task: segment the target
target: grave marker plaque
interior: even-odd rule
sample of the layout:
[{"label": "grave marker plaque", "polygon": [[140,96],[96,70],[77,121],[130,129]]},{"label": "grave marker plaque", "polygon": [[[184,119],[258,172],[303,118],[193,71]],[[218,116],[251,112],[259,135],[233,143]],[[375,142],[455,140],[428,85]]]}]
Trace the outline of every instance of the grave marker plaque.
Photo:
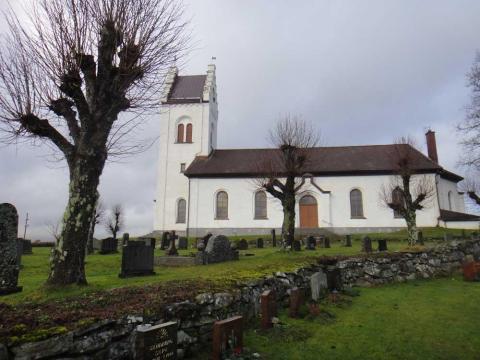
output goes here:
[{"label": "grave marker plaque", "polygon": [[332,247],[330,245],[330,239],[327,237],[325,237],[324,240],[324,248],[328,248]]},{"label": "grave marker plaque", "polygon": [[388,250],[387,247],[387,240],[385,239],[379,239],[377,240],[378,244],[378,251],[383,252],[383,251],[387,251]]},{"label": "grave marker plaque", "polygon": [[352,244],[351,235],[346,235],[345,238],[345,247],[352,247]]},{"label": "grave marker plaque", "polygon": [[241,352],[243,349],[243,316],[236,316],[227,319],[215,322],[213,326],[213,360],[221,360],[223,354],[229,350],[237,352]]},{"label": "grave marker plaque", "polygon": [[154,268],[154,247],[145,245],[144,241],[129,241],[127,245],[123,247],[122,256],[121,272],[118,277],[122,278],[136,276],[155,275]]},{"label": "grave marker plaque", "polygon": [[100,250],[99,253],[103,255],[117,253],[118,251],[117,246],[118,248],[118,240],[110,237],[111,238],[106,238],[101,240]]},{"label": "grave marker plaque", "polygon": [[289,318],[290,317],[294,318],[299,316],[299,310],[304,301],[304,295],[303,290],[297,287],[295,287],[290,290]]},{"label": "grave marker plaque", "polygon": [[276,247],[277,246],[276,235],[275,229],[272,229],[271,231],[272,243],[272,247]]},{"label": "grave marker plaque", "polygon": [[298,240],[294,240],[292,244],[292,247],[294,251],[301,251],[301,242]]},{"label": "grave marker plaque", "polygon": [[312,236],[308,236],[306,240],[306,249],[309,250],[315,250],[316,248],[316,241],[315,237]]},{"label": "grave marker plaque", "polygon": [[169,322],[162,324],[148,327],[143,325],[138,326],[136,331],[135,352],[135,359],[146,360],[177,360],[177,322]]},{"label": "grave marker plaque", "polygon": [[184,250],[188,249],[188,239],[185,237],[180,237],[178,240],[178,249],[183,250]]},{"label": "grave marker plaque", "polygon": [[241,239],[238,243],[238,245],[237,249],[240,250],[247,250],[248,248],[248,243],[245,239]]},{"label": "grave marker plaque", "polygon": [[0,205],[0,295],[5,295],[21,291],[23,288],[18,286],[18,278],[20,267],[18,260],[17,233],[18,233],[18,216],[16,208],[10,204],[4,203]]},{"label": "grave marker plaque", "polygon": [[258,248],[262,248],[264,247],[264,243],[263,238],[258,238],[256,241],[256,247]]},{"label": "grave marker plaque", "polygon": [[326,274],[322,271],[318,271],[311,276],[310,282],[311,290],[311,294],[312,300],[316,301],[320,299],[321,296],[325,294],[327,289],[328,289],[328,283]]},{"label": "grave marker plaque", "polygon": [[424,245],[424,242],[423,233],[424,232],[420,231],[418,233],[418,242],[420,245]]},{"label": "grave marker plaque", "polygon": [[275,317],[277,314],[276,299],[274,290],[267,290],[262,293],[260,298],[261,308],[261,325],[262,329],[270,329],[273,325],[272,321],[272,317]]}]

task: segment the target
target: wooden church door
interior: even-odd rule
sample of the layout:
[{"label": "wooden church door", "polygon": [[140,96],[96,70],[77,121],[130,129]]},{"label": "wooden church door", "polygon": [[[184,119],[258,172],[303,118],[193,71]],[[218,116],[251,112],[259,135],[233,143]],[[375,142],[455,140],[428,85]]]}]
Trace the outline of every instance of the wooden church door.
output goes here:
[{"label": "wooden church door", "polygon": [[299,203],[300,211],[300,228],[318,228],[318,208],[316,200],[313,196],[306,195],[301,198]]}]

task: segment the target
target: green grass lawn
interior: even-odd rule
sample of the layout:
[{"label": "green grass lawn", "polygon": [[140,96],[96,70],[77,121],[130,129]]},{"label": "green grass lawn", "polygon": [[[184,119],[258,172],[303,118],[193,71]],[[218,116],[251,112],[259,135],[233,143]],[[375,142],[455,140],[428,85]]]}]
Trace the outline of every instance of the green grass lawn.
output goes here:
[{"label": "green grass lawn", "polygon": [[318,319],[289,319],[283,311],[279,317],[286,327],[280,331],[274,330],[266,333],[251,329],[246,334],[245,345],[254,351],[258,351],[266,360],[299,359],[309,360],[326,359],[464,359],[480,359],[480,283],[468,283],[457,277],[392,285],[375,288],[362,288],[359,297],[354,297],[351,306],[340,308],[324,304],[324,308],[336,315],[335,321],[327,324]]},{"label": "green grass lawn", "polygon": [[[60,289],[43,288],[49,272],[49,248],[33,248],[33,255],[26,255],[22,257],[23,267],[20,272],[19,285],[23,286],[23,292],[2,297],[0,301],[13,304],[25,301],[39,302],[83,293],[91,291],[137,285],[151,284],[175,280],[183,280],[202,279],[228,285],[234,282],[257,278],[266,275],[279,271],[291,271],[313,262],[321,255],[348,255],[360,253],[360,242],[354,240],[352,248],[343,247],[339,242],[332,242],[332,247],[328,249],[319,249],[315,251],[287,252],[281,251],[277,248],[258,249],[254,248],[244,251],[240,251],[240,261],[215,264],[205,266],[175,267],[155,267],[156,275],[152,276],[121,279],[118,276],[121,266],[121,254],[105,255],[94,254],[87,257],[86,263],[87,279],[90,284],[86,287],[71,286]],[[406,248],[406,243],[390,241],[388,245],[391,251],[399,250]],[[194,250],[183,250],[180,254],[187,255]],[[165,253],[156,249],[156,255],[161,256]],[[244,256],[246,253],[256,254],[253,256]]]}]

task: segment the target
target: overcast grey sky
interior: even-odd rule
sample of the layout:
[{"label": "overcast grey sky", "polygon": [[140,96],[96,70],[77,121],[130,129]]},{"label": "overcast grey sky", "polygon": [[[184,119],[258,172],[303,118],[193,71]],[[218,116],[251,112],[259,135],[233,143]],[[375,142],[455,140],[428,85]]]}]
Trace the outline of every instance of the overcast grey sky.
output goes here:
[{"label": "overcast grey sky", "polygon": [[[287,112],[302,114],[304,118],[316,123],[328,145],[387,144],[400,135],[411,134],[416,138],[421,149],[425,151],[423,134],[428,127],[436,131],[440,162],[446,168],[455,171],[460,152],[455,126],[464,116],[469,97],[465,76],[480,45],[480,0],[424,0],[332,1],[234,0],[189,0],[186,4],[197,46],[180,72],[186,74],[203,74],[212,56],[216,56],[219,109],[218,147],[267,147],[266,136],[276,117]],[[45,224],[56,222],[62,215],[67,198],[67,170],[59,164],[48,162],[48,148],[20,145],[0,148],[0,202],[11,202],[18,208],[22,225],[27,211],[32,222],[28,232],[29,238],[52,239]],[[101,179],[100,193],[106,204],[122,203],[126,209],[126,230],[133,234],[142,234],[153,230],[153,205],[158,143],[148,151],[125,162],[107,164]],[[142,136],[148,137],[159,132],[158,116],[145,119]],[[6,9],[6,0],[0,0],[0,10]]]}]

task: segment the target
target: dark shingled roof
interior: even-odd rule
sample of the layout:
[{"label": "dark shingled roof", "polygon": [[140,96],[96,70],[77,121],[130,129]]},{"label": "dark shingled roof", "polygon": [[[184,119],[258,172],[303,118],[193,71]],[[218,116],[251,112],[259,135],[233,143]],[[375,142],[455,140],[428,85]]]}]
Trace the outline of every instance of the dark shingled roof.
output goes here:
[{"label": "dark shingled roof", "polygon": [[167,103],[184,103],[201,102],[203,97],[203,92],[206,79],[206,75],[191,75],[187,76],[177,76],[170,92]]},{"label": "dark shingled roof", "polygon": [[[309,155],[309,161],[304,172],[320,176],[335,175],[390,174],[395,170],[391,160],[395,155],[396,145],[369,145],[365,146],[321,147],[308,149]],[[196,157],[185,172],[187,177],[244,177],[261,176],[261,163],[273,159],[278,159],[279,149],[230,149],[228,150],[215,150],[207,157]],[[460,181],[462,177],[446,171],[440,166],[415,149],[412,153],[414,160],[415,171],[419,173],[437,173],[454,181]],[[281,173],[281,168],[275,171]]]},{"label": "dark shingled roof", "polygon": [[439,219],[445,221],[449,222],[462,221],[480,221],[480,216],[476,215],[469,214],[457,212],[446,210],[440,210],[440,215]]}]

